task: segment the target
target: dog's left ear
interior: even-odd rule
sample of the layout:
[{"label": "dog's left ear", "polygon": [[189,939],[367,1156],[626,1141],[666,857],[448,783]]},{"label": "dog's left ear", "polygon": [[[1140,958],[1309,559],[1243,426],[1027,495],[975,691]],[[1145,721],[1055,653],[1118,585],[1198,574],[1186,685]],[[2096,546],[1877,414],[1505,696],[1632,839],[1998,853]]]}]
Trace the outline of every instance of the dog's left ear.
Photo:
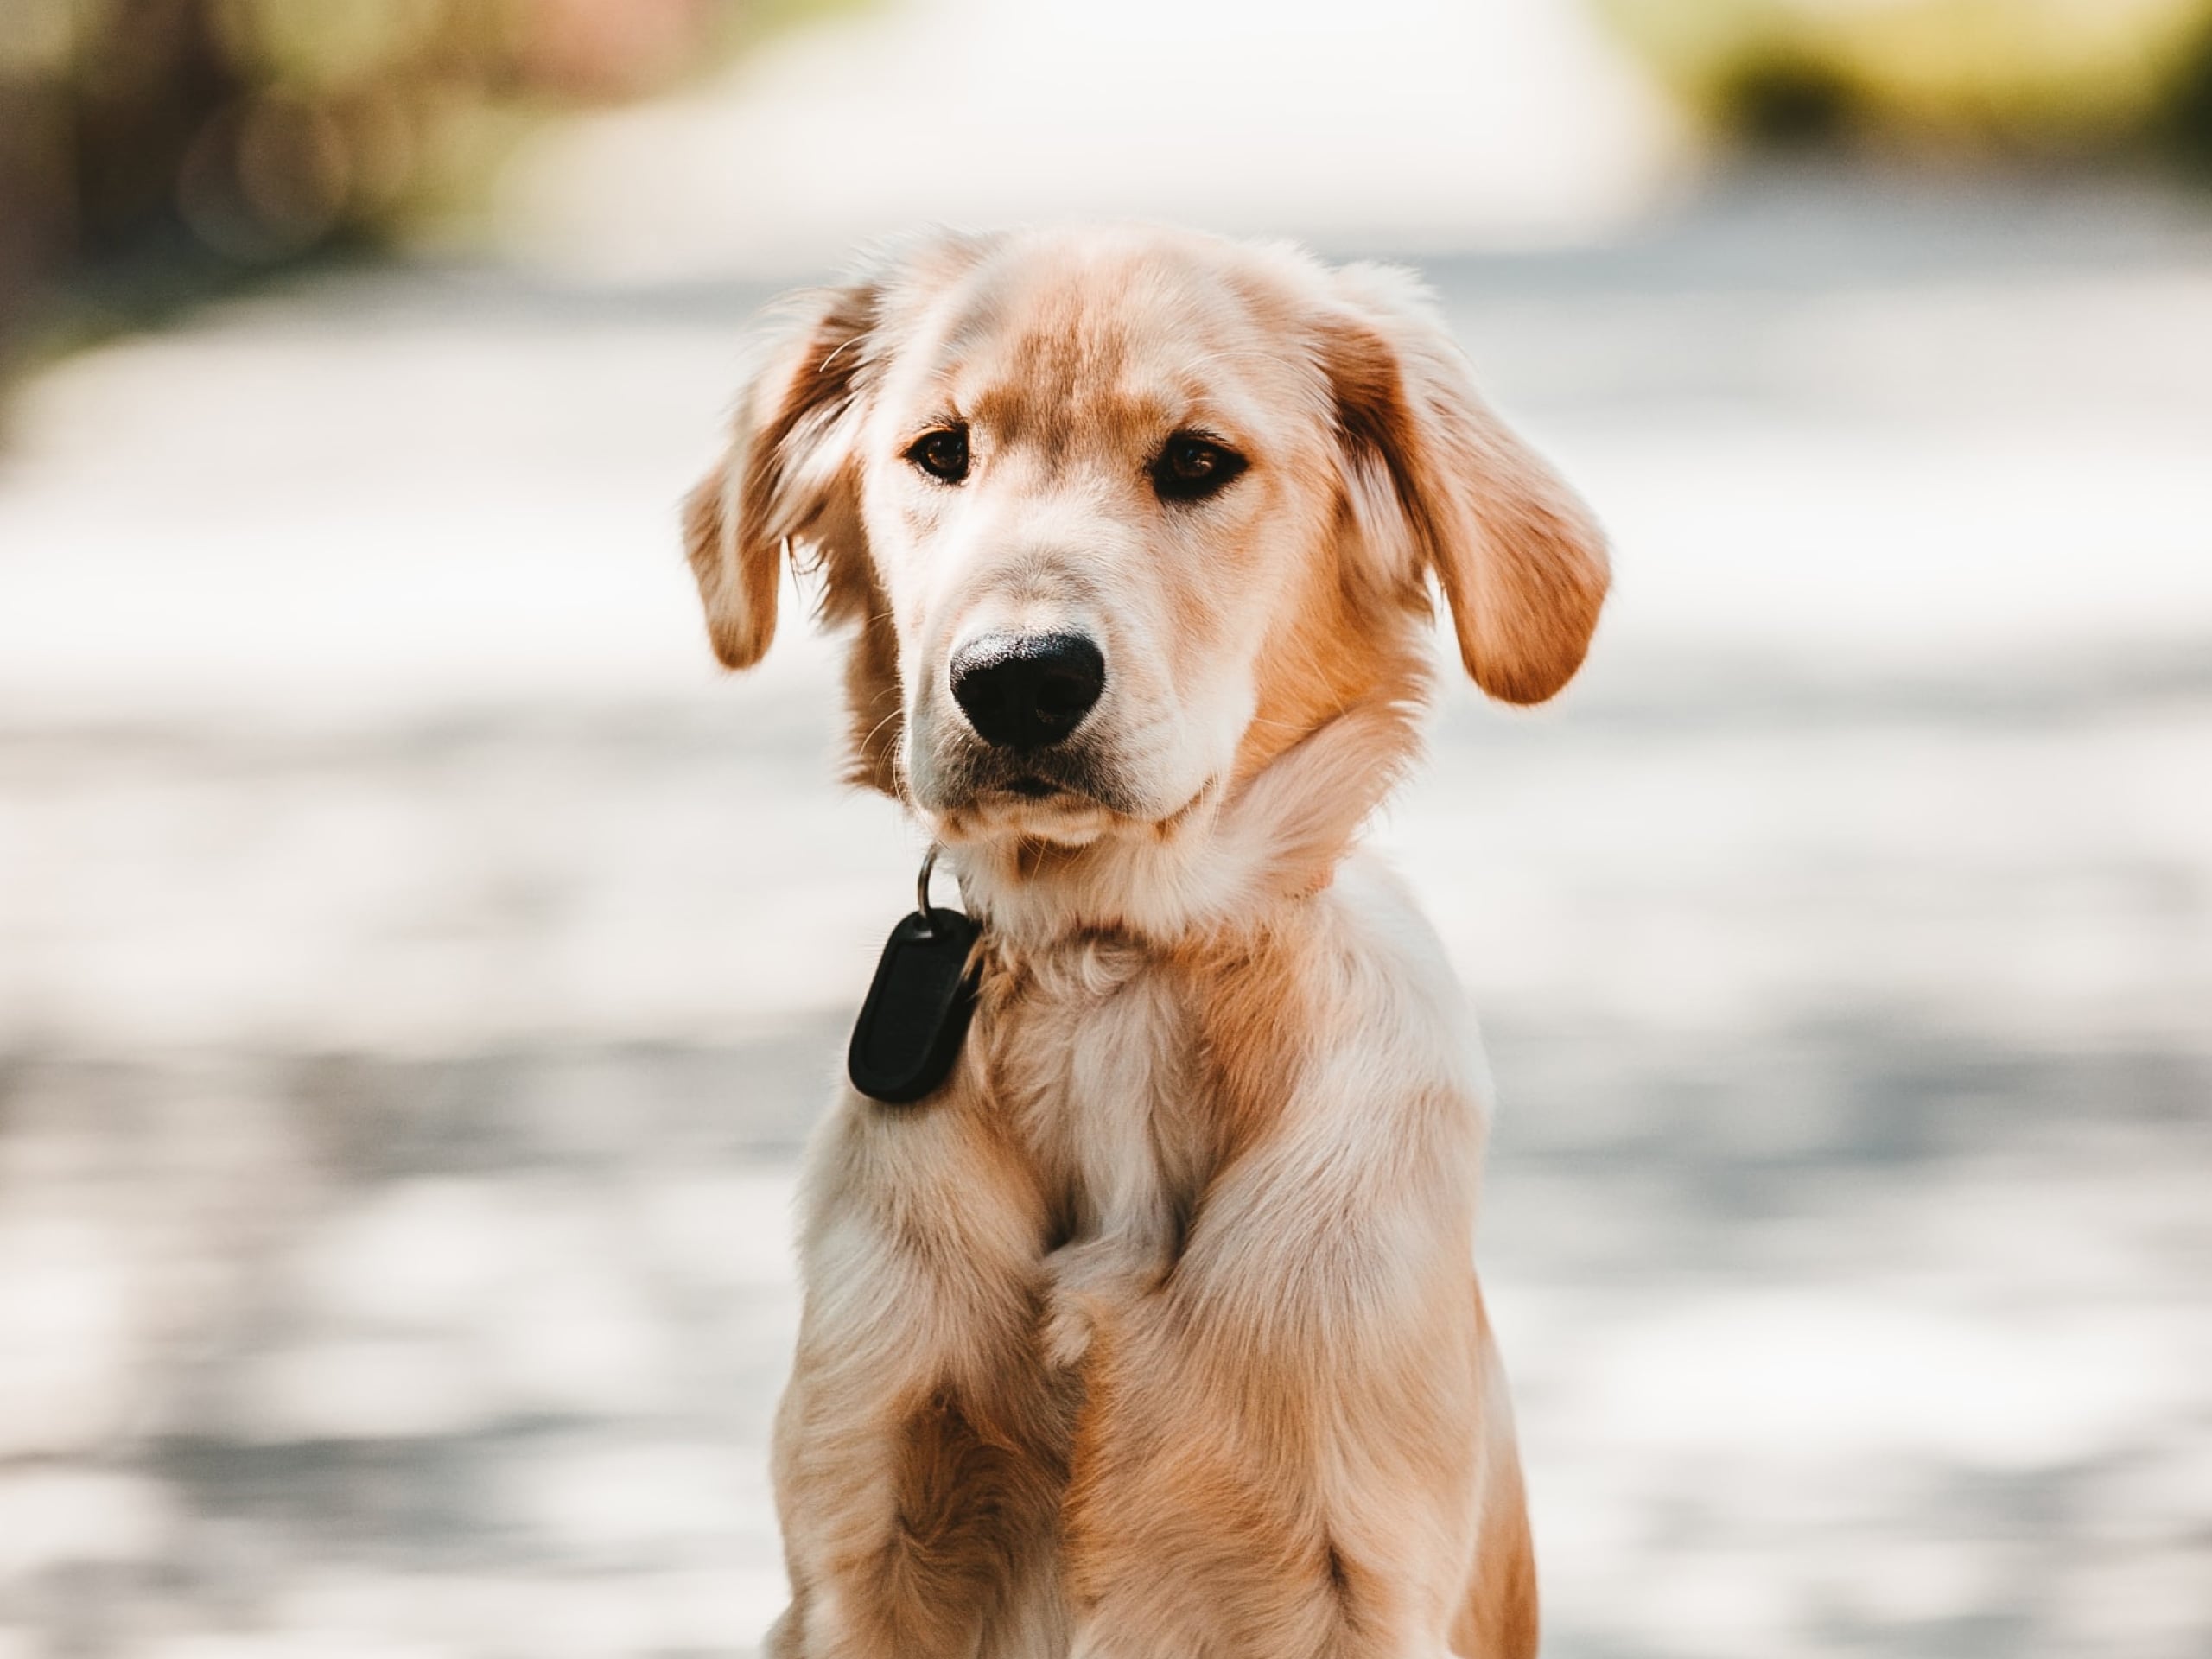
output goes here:
[{"label": "dog's left ear", "polygon": [[1348,455],[1347,475],[1354,514],[1383,556],[1433,569],[1449,605],[1465,669],[1487,694],[1511,703],[1540,703],[1564,688],[1583,661],[1610,580],[1605,537],[1586,506],[1558,475],[1490,410],[1475,390],[1467,362],[1417,283],[1408,274],[1382,267],[1351,266],[1336,276],[1342,303],[1322,318],[1320,353]]},{"label": "dog's left ear", "polygon": [[820,560],[830,580],[824,610],[839,613],[842,592],[866,566],[854,467],[857,378],[866,367],[868,338],[877,317],[881,292],[874,283],[859,283],[808,296],[799,302],[797,326],[774,341],[741,397],[728,457],[690,493],[683,513],[683,539],[716,655],[728,668],[749,668],[765,654],[774,633],[782,551],[791,543],[805,546]]}]

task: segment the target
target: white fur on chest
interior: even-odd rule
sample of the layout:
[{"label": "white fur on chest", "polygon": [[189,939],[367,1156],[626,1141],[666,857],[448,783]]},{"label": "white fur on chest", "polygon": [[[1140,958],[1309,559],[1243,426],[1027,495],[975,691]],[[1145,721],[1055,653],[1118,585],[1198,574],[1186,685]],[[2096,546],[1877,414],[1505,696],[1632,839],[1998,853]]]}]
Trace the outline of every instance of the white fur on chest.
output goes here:
[{"label": "white fur on chest", "polygon": [[[1029,988],[996,1048],[1003,1058],[998,1092],[1061,1224],[1046,1267],[1055,1288],[1050,1346],[1071,1364],[1084,1347],[1083,1305],[1096,1298],[1140,1293],[1173,1266],[1223,1152],[1218,1102],[1211,1099],[1197,1001],[1221,988],[1177,969],[1140,944],[1093,938],[1071,941],[1033,960]],[[1464,1128],[1447,1138],[1463,1165],[1465,1202],[1471,1211],[1490,1084],[1471,1013],[1436,938],[1398,881],[1379,861],[1358,855],[1346,861],[1335,886],[1301,907],[1302,950],[1314,975],[1313,1007],[1282,1010],[1281,1133],[1317,1149],[1334,1141],[1361,1162],[1402,1138],[1395,1116],[1433,1111],[1440,1096],[1464,1102]],[[1407,1123],[1402,1137],[1408,1144],[1433,1134]]]},{"label": "white fur on chest", "polygon": [[1018,1129],[1055,1205],[1065,1207],[1069,1244],[1116,1239],[1123,1249],[1172,1246],[1175,1210],[1203,1177],[1205,1123],[1197,1068],[1195,1020],[1185,985],[1140,946],[1087,940],[1071,944],[1039,963],[1008,1048],[1007,1095]]}]

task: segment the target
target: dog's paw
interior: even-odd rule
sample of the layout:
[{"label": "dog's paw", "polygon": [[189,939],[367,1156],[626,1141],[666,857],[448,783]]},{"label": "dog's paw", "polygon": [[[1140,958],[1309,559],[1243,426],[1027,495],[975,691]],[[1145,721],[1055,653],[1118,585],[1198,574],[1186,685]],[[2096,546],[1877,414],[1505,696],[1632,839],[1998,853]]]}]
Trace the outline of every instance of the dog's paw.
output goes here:
[{"label": "dog's paw", "polygon": [[1040,1331],[1040,1351],[1046,1365],[1052,1370],[1070,1370],[1078,1367],[1090,1351],[1094,1332],[1093,1312],[1082,1295],[1055,1290],[1048,1294]]},{"label": "dog's paw", "polygon": [[1097,1329],[1149,1279],[1142,1265],[1132,1261],[1128,1245],[1121,1240],[1103,1237],[1063,1247],[1046,1257],[1039,1344],[1046,1365],[1064,1370],[1077,1368],[1090,1351]]}]

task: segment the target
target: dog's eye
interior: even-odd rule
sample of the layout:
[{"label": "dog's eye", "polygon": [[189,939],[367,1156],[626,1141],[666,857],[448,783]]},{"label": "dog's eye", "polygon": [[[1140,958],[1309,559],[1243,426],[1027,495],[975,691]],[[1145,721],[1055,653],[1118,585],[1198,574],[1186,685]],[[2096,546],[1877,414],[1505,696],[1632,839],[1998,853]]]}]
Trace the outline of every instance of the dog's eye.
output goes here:
[{"label": "dog's eye", "polygon": [[1212,440],[1189,433],[1179,433],[1171,437],[1149,470],[1156,493],[1166,501],[1194,501],[1213,494],[1236,478],[1249,465],[1243,457]]},{"label": "dog's eye", "polygon": [[931,476],[946,483],[957,484],[963,480],[970,468],[967,428],[962,425],[927,432],[906,451],[906,458]]}]

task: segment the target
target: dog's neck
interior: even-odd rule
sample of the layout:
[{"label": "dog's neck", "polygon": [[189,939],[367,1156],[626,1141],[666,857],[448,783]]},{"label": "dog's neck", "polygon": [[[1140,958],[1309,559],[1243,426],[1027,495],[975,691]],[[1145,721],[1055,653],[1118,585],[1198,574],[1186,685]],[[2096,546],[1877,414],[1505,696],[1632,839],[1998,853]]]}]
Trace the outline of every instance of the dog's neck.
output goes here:
[{"label": "dog's neck", "polygon": [[1037,842],[967,842],[947,848],[944,861],[958,878],[965,901],[1003,950],[1042,950],[1069,937],[1111,933],[1159,948],[1257,930],[1279,906],[1325,889],[1368,816],[1391,790],[1418,747],[1414,706],[1378,701],[1358,706],[1330,720],[1231,791],[1211,793],[1172,823],[1071,848]]}]

